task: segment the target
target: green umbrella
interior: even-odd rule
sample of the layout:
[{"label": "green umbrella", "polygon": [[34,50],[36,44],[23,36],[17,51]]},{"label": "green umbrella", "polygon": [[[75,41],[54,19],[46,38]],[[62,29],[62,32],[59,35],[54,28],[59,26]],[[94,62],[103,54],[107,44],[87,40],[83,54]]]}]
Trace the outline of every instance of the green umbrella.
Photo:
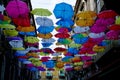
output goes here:
[{"label": "green umbrella", "polygon": [[31,11],[31,12],[33,15],[44,16],[49,16],[53,14],[47,9],[41,8],[36,8]]},{"label": "green umbrella", "polygon": [[15,26],[10,24],[0,24],[0,28],[6,28],[11,29],[15,29]]}]

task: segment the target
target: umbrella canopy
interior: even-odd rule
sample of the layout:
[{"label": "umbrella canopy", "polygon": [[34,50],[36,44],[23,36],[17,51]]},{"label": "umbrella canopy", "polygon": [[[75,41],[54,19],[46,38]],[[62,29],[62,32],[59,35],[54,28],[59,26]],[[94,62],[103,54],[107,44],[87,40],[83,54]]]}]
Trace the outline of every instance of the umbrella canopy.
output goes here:
[{"label": "umbrella canopy", "polygon": [[55,5],[55,7],[53,11],[54,14],[57,19],[60,18],[67,19],[71,19],[73,17],[74,13],[73,9],[71,5],[64,2],[60,3],[59,3]]},{"label": "umbrella canopy", "polygon": [[15,26],[10,24],[0,24],[0,28],[11,29],[15,29]]},{"label": "umbrella canopy", "polygon": [[57,25],[70,28],[70,25],[71,27],[74,23],[73,20],[66,20],[62,19],[58,21],[57,21],[56,25],[57,23]]},{"label": "umbrella canopy", "polygon": [[9,2],[6,7],[6,10],[9,16],[13,18],[15,18],[19,16],[24,16],[28,15],[29,11],[29,9],[26,3],[22,1],[18,0],[12,0],[14,1],[9,1]]},{"label": "umbrella canopy", "polygon": [[48,47],[52,45],[54,43],[41,43],[43,47]]},{"label": "umbrella canopy", "polygon": [[37,24],[43,26],[53,26],[53,22],[52,19],[50,19],[46,17],[38,17],[35,19]]},{"label": "umbrella canopy", "polygon": [[55,42],[55,39],[54,38],[51,38],[47,39],[42,39],[41,41],[45,43],[51,43]]},{"label": "umbrella canopy", "polygon": [[30,17],[28,16],[22,17],[20,16],[16,18],[12,18],[13,23],[17,25],[18,26],[25,26],[23,27],[27,26],[30,26]]},{"label": "umbrella canopy", "polygon": [[54,35],[56,36],[54,37],[61,38],[69,38],[71,36],[67,33],[58,33]]},{"label": "umbrella canopy", "polygon": [[5,10],[5,7],[2,5],[0,5],[0,12]]},{"label": "umbrella canopy", "polygon": [[81,33],[86,32],[90,30],[89,26],[85,27],[75,26],[77,27],[73,28],[73,31],[76,33]]},{"label": "umbrella canopy", "polygon": [[49,16],[53,14],[47,9],[41,8],[36,8],[31,11],[31,12],[33,15],[44,16]]},{"label": "umbrella canopy", "polygon": [[37,30],[38,32],[43,34],[47,34],[53,31],[54,27],[55,26],[40,26]]},{"label": "umbrella canopy", "polygon": [[53,35],[51,33],[45,34],[39,33],[36,35],[40,38],[42,38],[47,39],[52,38]]}]

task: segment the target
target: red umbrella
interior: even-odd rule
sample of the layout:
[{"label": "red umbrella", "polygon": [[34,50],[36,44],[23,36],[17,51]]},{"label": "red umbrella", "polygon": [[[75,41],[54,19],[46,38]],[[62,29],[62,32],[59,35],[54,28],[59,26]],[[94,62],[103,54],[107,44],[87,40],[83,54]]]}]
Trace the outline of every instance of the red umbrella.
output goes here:
[{"label": "red umbrella", "polygon": [[54,35],[56,36],[54,37],[61,38],[69,38],[71,36],[67,33],[58,33]]},{"label": "red umbrella", "polygon": [[6,10],[9,16],[13,18],[15,18],[19,16],[24,16],[28,15],[28,14],[30,11],[26,3],[22,1],[16,0],[12,0],[14,1],[9,1],[9,2],[6,7]]},{"label": "red umbrella", "polygon": [[120,25],[116,24],[114,24],[108,27],[110,28],[108,29],[113,30],[120,30]]},{"label": "red umbrella", "polygon": [[18,26],[24,26],[22,27],[29,26],[30,26],[30,20],[29,16],[22,17],[20,16],[16,18],[12,18],[12,19],[15,25],[16,24]]},{"label": "red umbrella", "polygon": [[62,52],[66,51],[66,49],[61,47],[57,47],[53,50],[57,52]]}]

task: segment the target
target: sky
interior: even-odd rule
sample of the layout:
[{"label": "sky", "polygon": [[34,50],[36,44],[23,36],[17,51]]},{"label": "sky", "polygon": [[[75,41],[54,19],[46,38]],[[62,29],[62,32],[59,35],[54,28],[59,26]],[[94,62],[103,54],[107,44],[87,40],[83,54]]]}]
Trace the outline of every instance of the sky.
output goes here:
[{"label": "sky", "polygon": [[[31,0],[32,6],[33,9],[38,8],[44,8],[50,10],[52,13],[52,15],[47,18],[49,18],[53,20],[54,24],[54,26],[58,26],[55,24],[58,20],[59,19],[56,19],[54,15],[53,10],[56,4],[63,2],[65,2],[72,5],[73,6],[73,10],[76,2],[76,0]],[[51,49],[55,49],[53,48],[57,47],[55,43],[56,43],[57,40],[58,39],[53,36],[54,39],[56,40],[53,45],[50,46]],[[52,33],[53,35],[57,33],[54,29]],[[43,47],[42,46],[41,43],[40,41],[39,48]],[[62,45],[59,45],[61,46],[57,46],[60,47],[66,47]],[[39,16],[34,15],[34,19],[35,18]],[[39,25],[36,24],[36,26],[38,29]],[[39,39],[41,40],[40,37]],[[36,21],[34,22],[36,23]]]}]

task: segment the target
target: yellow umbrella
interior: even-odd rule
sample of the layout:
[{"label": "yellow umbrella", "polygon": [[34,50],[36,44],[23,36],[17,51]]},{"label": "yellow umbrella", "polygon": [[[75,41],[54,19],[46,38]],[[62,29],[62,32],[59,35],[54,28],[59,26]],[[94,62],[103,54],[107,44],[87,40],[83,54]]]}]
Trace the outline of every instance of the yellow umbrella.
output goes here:
[{"label": "yellow umbrella", "polygon": [[94,24],[95,20],[94,20],[97,15],[94,11],[83,11],[79,13],[75,16],[77,17],[76,24],[79,26],[92,26]]},{"label": "yellow umbrella", "polygon": [[51,33],[45,34],[38,33],[37,36],[40,38],[48,39],[52,37],[53,35]]},{"label": "yellow umbrella", "polygon": [[93,18],[97,16],[97,14],[93,11],[82,11],[76,15],[78,18]]},{"label": "yellow umbrella", "polygon": [[80,19],[76,21],[76,25],[83,27],[87,26],[85,27],[89,26],[92,26],[94,24],[95,20],[91,18],[83,18],[81,19]]},{"label": "yellow umbrella", "polygon": [[16,29],[19,31],[26,32],[30,32],[35,31],[35,27],[31,25],[31,26],[26,27],[18,26]]}]

